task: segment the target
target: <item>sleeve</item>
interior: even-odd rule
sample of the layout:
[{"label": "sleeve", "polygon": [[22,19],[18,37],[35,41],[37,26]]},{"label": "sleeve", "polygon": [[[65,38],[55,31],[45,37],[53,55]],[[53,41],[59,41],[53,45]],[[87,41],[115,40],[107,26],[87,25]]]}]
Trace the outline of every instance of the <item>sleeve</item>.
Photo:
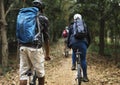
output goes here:
[{"label": "sleeve", "polygon": [[72,25],[70,25],[68,29],[69,32],[68,32],[67,45],[68,48],[71,48],[70,43],[70,37],[72,33]]},{"label": "sleeve", "polygon": [[83,19],[83,23],[87,34],[86,37],[88,46],[88,48],[91,42],[91,36],[90,31],[86,24],[84,20]]},{"label": "sleeve", "polygon": [[91,42],[91,36],[90,31],[87,26],[87,36],[88,46],[88,48]]},{"label": "sleeve", "polygon": [[40,22],[43,27],[42,33],[43,31],[44,41],[45,41],[49,39],[49,32],[48,34],[49,28],[49,21],[47,17],[45,16],[40,16],[39,18]]}]

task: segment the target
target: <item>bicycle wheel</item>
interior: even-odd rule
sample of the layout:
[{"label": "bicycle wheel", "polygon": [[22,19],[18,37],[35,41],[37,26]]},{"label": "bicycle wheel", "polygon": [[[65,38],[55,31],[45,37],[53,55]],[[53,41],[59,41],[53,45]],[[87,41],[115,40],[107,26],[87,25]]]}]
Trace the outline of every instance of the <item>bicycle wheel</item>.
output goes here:
[{"label": "bicycle wheel", "polygon": [[69,54],[67,50],[65,52],[65,57],[68,57]]},{"label": "bicycle wheel", "polygon": [[81,85],[82,79],[81,64],[80,53],[81,52],[77,52],[76,54],[77,58],[77,79],[78,85]]},{"label": "bicycle wheel", "polygon": [[36,75],[36,71],[34,70],[33,72],[32,79],[29,85],[36,85],[36,81],[37,77]]},{"label": "bicycle wheel", "polygon": [[77,75],[77,79],[78,85],[81,85],[81,77],[82,79],[81,74],[81,68],[79,63],[78,65],[77,68],[78,66],[77,70],[78,74]]}]

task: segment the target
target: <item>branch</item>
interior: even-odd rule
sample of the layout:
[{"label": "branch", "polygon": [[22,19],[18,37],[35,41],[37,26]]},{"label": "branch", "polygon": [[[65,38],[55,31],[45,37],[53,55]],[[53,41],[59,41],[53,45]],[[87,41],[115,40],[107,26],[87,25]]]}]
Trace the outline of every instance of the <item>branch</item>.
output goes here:
[{"label": "branch", "polygon": [[0,24],[2,22],[1,18],[0,20]]},{"label": "branch", "polygon": [[4,20],[0,19],[0,25],[3,24],[3,21]]},{"label": "branch", "polygon": [[14,3],[12,3],[9,8],[6,12],[5,17],[6,17],[9,12],[14,5]]},{"label": "branch", "polygon": [[6,27],[7,23],[1,19],[0,20],[0,25],[5,25]]}]

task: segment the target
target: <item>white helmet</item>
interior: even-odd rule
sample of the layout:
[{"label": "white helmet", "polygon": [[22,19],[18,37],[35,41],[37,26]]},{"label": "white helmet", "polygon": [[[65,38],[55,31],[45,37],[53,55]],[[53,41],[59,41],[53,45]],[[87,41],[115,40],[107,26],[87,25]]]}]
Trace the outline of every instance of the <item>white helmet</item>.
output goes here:
[{"label": "white helmet", "polygon": [[82,19],[82,16],[79,14],[75,14],[74,16],[74,20],[78,19]]},{"label": "white helmet", "polygon": [[33,4],[37,3],[42,4],[42,1],[40,0],[35,0],[32,2]]}]

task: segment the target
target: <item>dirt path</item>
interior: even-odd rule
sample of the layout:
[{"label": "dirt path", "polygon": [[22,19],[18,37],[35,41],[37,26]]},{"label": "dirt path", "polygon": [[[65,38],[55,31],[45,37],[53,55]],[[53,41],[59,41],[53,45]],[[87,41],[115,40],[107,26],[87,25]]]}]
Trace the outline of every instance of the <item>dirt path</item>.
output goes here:
[{"label": "dirt path", "polygon": [[[76,75],[76,71],[71,71],[71,55],[67,58],[64,57],[63,52],[64,47],[63,42],[62,40],[61,42],[57,43],[51,49],[51,54],[52,60],[47,62],[45,62],[45,68],[46,74],[45,79],[46,77],[45,84],[46,85],[77,85],[75,81]],[[114,63],[114,61],[103,58],[105,57],[99,56],[100,55],[93,53],[89,53],[88,51],[87,55],[88,67],[88,76],[90,81],[88,83],[84,83],[83,81],[82,85],[120,85],[120,68],[116,68],[118,67],[112,63]],[[12,64],[9,66],[13,69],[4,75],[0,76],[0,85],[19,85],[19,70],[18,72],[19,67],[11,66],[12,65],[18,65],[19,62],[15,62],[15,60],[13,57],[13,61],[11,58]]]},{"label": "dirt path", "polygon": [[[109,66],[109,63],[107,66],[107,63],[105,64],[106,63],[100,60],[96,61],[97,59],[96,60],[93,58],[94,60],[94,64],[93,62],[89,62],[88,65],[88,76],[90,80],[90,81],[86,83],[84,82],[83,81],[82,85],[120,85],[120,70],[118,69],[114,66]],[[50,70],[46,70],[46,85],[77,85],[75,81],[76,75],[76,71],[71,71],[71,57],[67,57],[69,58],[65,58],[60,61],[59,60],[59,64],[51,69]],[[91,61],[90,57],[89,59],[88,57],[88,61]],[[100,64],[101,62],[101,66]]]},{"label": "dirt path", "polygon": [[52,69],[51,72],[49,71],[47,76],[48,76],[46,79],[46,81],[48,81],[46,85],[74,85],[75,81],[74,83],[75,75],[75,71],[71,71],[70,67],[71,69],[71,63],[70,65],[71,61],[70,63],[71,59],[69,58],[67,58],[62,61],[59,62],[63,64],[59,64],[59,66],[56,66],[58,67]]},{"label": "dirt path", "polygon": [[[49,75],[45,74],[49,77],[46,78],[47,83],[46,81],[46,85],[76,85],[76,80],[75,82],[76,75],[76,71],[72,71],[71,68],[71,58],[70,57],[65,59],[59,62],[61,63],[63,63],[55,68],[53,68],[53,71],[52,69],[50,73],[51,73],[50,75],[49,72],[48,73]],[[86,85],[88,84],[84,84],[82,85]]]},{"label": "dirt path", "polygon": [[[108,60],[103,57],[98,55],[99,54],[93,53],[89,53],[88,51],[87,56],[88,72],[88,76],[90,81],[86,83],[83,82],[82,85],[120,85],[120,69],[115,66],[117,65],[111,64],[115,62]],[[62,43],[64,42],[59,42],[57,46],[54,47],[58,49],[56,51],[53,47],[53,50],[56,52],[51,53],[54,55],[54,59],[53,63],[51,60],[47,65],[49,64],[48,68],[49,67],[52,69],[46,69],[46,85],[76,85],[75,79],[76,77],[76,71],[71,71],[71,55],[69,56],[70,57],[66,58],[62,55],[61,55],[63,51],[64,48]],[[71,54],[71,51],[70,53]]]}]

